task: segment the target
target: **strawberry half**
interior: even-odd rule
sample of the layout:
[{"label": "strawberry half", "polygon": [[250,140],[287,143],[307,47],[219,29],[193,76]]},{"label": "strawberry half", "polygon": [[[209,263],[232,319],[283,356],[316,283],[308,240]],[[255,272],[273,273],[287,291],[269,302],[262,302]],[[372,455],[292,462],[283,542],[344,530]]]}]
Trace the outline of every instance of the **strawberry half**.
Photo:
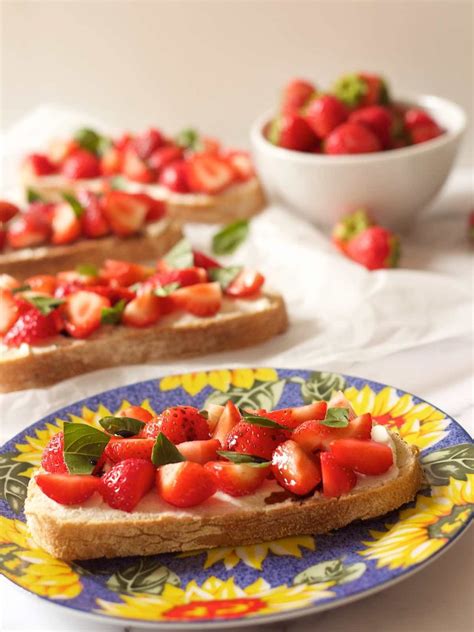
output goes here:
[{"label": "strawberry half", "polygon": [[42,244],[49,239],[51,232],[51,228],[50,223],[42,214],[34,212],[26,212],[21,214],[17,217],[8,225],[6,239],[7,243],[14,249],[23,248],[28,248]]},{"label": "strawberry half", "polygon": [[153,171],[149,168],[144,160],[142,160],[133,147],[128,147],[124,152],[122,159],[122,172],[124,176],[133,181],[143,183],[150,183],[153,181],[154,177]]},{"label": "strawberry half", "polygon": [[140,436],[145,437],[151,437],[156,438],[161,431],[173,443],[178,444],[189,441],[200,440],[207,440],[210,438],[208,422],[199,412],[196,408],[189,406],[177,406],[165,409],[160,415],[148,423],[140,432]]},{"label": "strawberry half", "polygon": [[227,436],[224,445],[226,450],[229,450],[263,458],[267,460],[271,460],[274,450],[287,439],[287,433],[279,429],[260,426],[243,421],[240,421],[230,432]]},{"label": "strawberry half", "polygon": [[42,456],[41,465],[43,469],[50,473],[69,473],[64,459],[64,435],[62,431],[57,433],[51,438],[43,452]]},{"label": "strawberry half", "polygon": [[132,405],[122,410],[118,415],[120,417],[127,417],[131,418],[136,419],[145,423],[150,422],[153,418],[152,414],[146,409],[140,406],[134,406]]},{"label": "strawberry half", "polygon": [[303,447],[307,452],[313,452],[316,450],[329,450],[332,441],[345,438],[351,438],[363,440],[369,440],[371,436],[372,422],[372,417],[369,412],[350,421],[348,426],[343,428],[331,427],[323,424],[318,421],[309,420],[303,423],[297,427],[292,436],[293,440]]},{"label": "strawberry half", "polygon": [[120,462],[130,458],[142,459],[151,461],[151,454],[155,441],[152,437],[148,439],[144,438],[115,438],[115,437],[110,440],[105,449],[104,454],[114,463]]},{"label": "strawberry half", "polygon": [[102,202],[102,210],[113,232],[119,236],[124,237],[135,234],[142,229],[149,209],[149,205],[141,196],[120,191],[110,191],[104,195]]},{"label": "strawberry half", "polygon": [[121,322],[125,325],[133,327],[147,327],[153,325],[159,320],[161,313],[160,298],[150,291],[137,296],[130,301],[126,306],[123,312]]},{"label": "strawberry half", "polygon": [[265,281],[265,277],[261,273],[243,269],[227,287],[225,290],[225,294],[238,298],[239,297],[246,297],[254,295],[259,292]]},{"label": "strawberry half", "polygon": [[59,329],[58,324],[58,316],[56,312],[52,312],[47,315],[43,315],[40,311],[33,307],[31,307],[22,312],[5,335],[3,340],[4,344],[8,346],[17,347],[24,343],[31,345],[41,343],[57,335]]},{"label": "strawberry half", "polygon": [[217,451],[222,447],[219,441],[215,439],[208,439],[206,440],[196,440],[183,442],[178,444],[177,447],[184,458],[188,461],[196,462],[202,464],[218,459]]},{"label": "strawberry half", "polygon": [[235,497],[251,494],[257,490],[267,477],[270,471],[270,465],[266,466],[256,466],[249,464],[238,464],[228,461],[211,461],[205,464],[204,468],[213,475],[217,488],[221,491]]},{"label": "strawberry half", "polygon": [[213,194],[218,193],[235,181],[234,171],[225,159],[218,156],[206,154],[194,154],[189,160],[187,164],[188,176],[189,185],[192,191]]},{"label": "strawberry half", "polygon": [[106,259],[100,270],[100,278],[106,282],[125,287],[144,281],[148,277],[152,271],[151,268],[138,264],[125,261],[110,259]]},{"label": "strawberry half", "polygon": [[323,491],[323,495],[328,498],[337,497],[350,492],[357,483],[357,477],[352,470],[339,464],[331,453],[323,451],[320,455],[320,459]]},{"label": "strawberry half", "polygon": [[293,493],[299,495],[305,495],[314,490],[321,480],[321,470],[318,462],[304,451],[300,445],[292,440],[288,440],[277,447],[274,452],[272,458],[272,471],[279,484]]},{"label": "strawberry half", "polygon": [[181,309],[197,316],[203,317],[215,315],[220,309],[222,302],[222,291],[219,283],[215,282],[211,283],[201,283],[178,289],[169,296],[173,304],[177,309]]},{"label": "strawberry half", "polygon": [[53,209],[51,226],[52,230],[52,243],[58,245],[67,244],[72,242],[79,238],[81,234],[81,222],[74,211],[72,207],[68,202],[56,204]]},{"label": "strawberry half", "polygon": [[53,174],[57,171],[55,164],[44,154],[34,153],[26,157],[22,167],[22,172],[26,178],[33,176],[45,176]]},{"label": "strawberry half", "polygon": [[20,309],[12,293],[8,290],[1,289],[0,292],[0,335],[2,335],[9,331],[16,321],[20,314]]},{"label": "strawberry half", "polygon": [[97,491],[99,491],[100,479],[94,476],[82,475],[73,475],[57,473],[53,474],[38,474],[35,480],[38,485],[45,495],[60,504],[65,505],[73,505],[82,503],[92,496]]},{"label": "strawberry half", "polygon": [[86,338],[97,329],[101,325],[102,310],[110,306],[111,304],[109,299],[94,292],[90,292],[85,290],[80,290],[67,296],[65,304],[61,305],[61,310],[66,320],[65,326],[68,333],[75,338]]},{"label": "strawberry half", "polygon": [[241,182],[245,182],[256,176],[255,175],[255,169],[250,155],[248,152],[236,150],[232,150],[226,153],[225,157],[233,169],[236,179]]},{"label": "strawberry half", "polygon": [[238,409],[232,401],[228,400],[224,408],[220,406],[218,410],[209,408],[209,421],[211,421],[211,410],[216,416],[216,420],[214,421],[213,438],[218,440],[221,445],[225,445],[229,434],[238,423],[242,421],[242,417]]},{"label": "strawberry half", "polygon": [[86,150],[78,149],[66,158],[63,162],[60,169],[63,176],[70,179],[91,179],[99,177],[101,173],[100,161],[98,157]]},{"label": "strawberry half", "polygon": [[130,458],[115,464],[100,480],[100,485],[99,490],[105,502],[113,508],[128,512],[132,511],[146,493],[150,491],[154,483],[156,468],[150,461],[142,459]]},{"label": "strawberry half", "polygon": [[19,208],[15,205],[5,200],[0,200],[0,223],[4,223],[9,221],[16,215],[20,212]]},{"label": "strawberry half", "polygon": [[199,505],[215,493],[216,487],[213,475],[201,465],[190,461],[185,462],[175,463],[165,465],[159,468],[156,474],[156,484],[158,493],[162,499],[172,505],[183,508]]},{"label": "strawberry half", "polygon": [[101,203],[99,197],[87,191],[81,191],[78,195],[78,199],[84,210],[80,219],[82,231],[87,238],[96,238],[104,236],[110,233],[110,227],[102,209]]},{"label": "strawberry half", "polygon": [[379,475],[385,473],[393,464],[393,454],[391,448],[387,445],[372,441],[364,441],[356,439],[341,439],[332,442],[330,448],[331,453],[339,464],[366,475]]},{"label": "strawberry half", "polygon": [[57,282],[56,277],[52,275],[45,275],[35,275],[26,279],[25,280],[25,284],[29,286],[35,293],[45,294],[53,297],[57,286]]},{"label": "strawberry half", "polygon": [[323,420],[325,417],[327,409],[327,403],[324,401],[319,401],[308,405],[296,407],[277,410],[267,413],[265,411],[264,416],[282,425],[292,428],[296,428],[301,424],[309,420]]}]

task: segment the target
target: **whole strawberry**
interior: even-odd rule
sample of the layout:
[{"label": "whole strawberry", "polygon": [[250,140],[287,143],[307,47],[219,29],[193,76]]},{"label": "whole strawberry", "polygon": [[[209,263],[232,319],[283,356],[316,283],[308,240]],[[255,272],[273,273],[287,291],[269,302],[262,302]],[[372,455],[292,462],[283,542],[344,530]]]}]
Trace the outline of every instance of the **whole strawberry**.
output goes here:
[{"label": "whole strawberry", "polygon": [[348,257],[370,270],[396,267],[399,256],[399,239],[388,230],[380,226],[371,226],[360,233],[347,243],[346,252]]},{"label": "whole strawberry", "polygon": [[285,86],[282,97],[281,108],[281,112],[285,114],[290,114],[297,113],[304,107],[315,92],[315,86],[306,80],[298,79],[294,79]]},{"label": "whole strawberry", "polygon": [[48,472],[53,473],[69,473],[64,459],[64,437],[63,432],[58,432],[51,438],[43,452],[41,463],[43,469]]},{"label": "whole strawberry", "polygon": [[347,74],[336,81],[333,87],[332,92],[350,108],[364,107],[378,104],[385,105],[390,102],[390,96],[388,86],[381,76],[365,73]]},{"label": "whole strawberry", "polygon": [[58,331],[58,321],[57,314],[53,312],[47,315],[43,315],[40,311],[33,307],[31,309],[27,309],[21,314],[8,332],[4,336],[3,343],[8,346],[19,347],[23,342],[32,345],[43,342],[45,340],[56,335]]},{"label": "whole strawberry", "polygon": [[287,439],[287,433],[283,430],[255,425],[241,420],[227,435],[225,449],[271,460],[273,452],[277,446]]},{"label": "whole strawberry", "polygon": [[209,428],[207,420],[202,416],[196,408],[189,406],[178,406],[171,407],[162,412],[158,417],[148,422],[139,435],[146,438],[151,438],[155,437],[161,432],[172,442],[176,444],[187,441],[198,440],[205,440],[210,438]]}]

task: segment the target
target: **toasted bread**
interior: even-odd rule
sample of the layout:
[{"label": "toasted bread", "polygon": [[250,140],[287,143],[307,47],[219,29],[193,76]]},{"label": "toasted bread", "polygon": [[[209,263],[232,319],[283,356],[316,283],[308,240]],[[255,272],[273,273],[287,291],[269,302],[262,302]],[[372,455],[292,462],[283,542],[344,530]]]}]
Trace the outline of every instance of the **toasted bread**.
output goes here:
[{"label": "toasted bread", "polygon": [[109,236],[97,239],[83,239],[67,245],[49,245],[8,251],[0,255],[0,274],[5,273],[19,277],[25,277],[38,274],[49,274],[62,270],[73,268],[78,264],[84,263],[99,264],[108,258],[127,260],[143,260],[159,258],[182,238],[181,224],[176,220],[162,220],[147,224],[143,232],[139,234],[125,238],[120,238],[116,236]]},{"label": "toasted bread", "polygon": [[233,311],[220,313],[213,317],[186,319],[182,322],[173,322],[173,317],[167,317],[152,327],[141,329],[123,326],[104,326],[101,331],[84,340],[63,337],[60,344],[40,347],[22,353],[21,349],[0,354],[0,393],[45,386],[81,373],[108,367],[149,362],[169,358],[180,358],[227,350],[238,349],[260,343],[286,330],[288,323],[285,305],[281,295],[264,293],[265,305],[255,302],[255,310],[251,310],[252,300],[246,300],[247,311]]},{"label": "toasted bread", "polygon": [[45,496],[34,480],[30,480],[25,508],[28,526],[35,541],[53,556],[66,560],[153,554],[225,546],[241,546],[284,537],[307,534],[321,534],[343,527],[356,520],[365,520],[383,515],[414,499],[423,484],[423,473],[417,457],[417,449],[408,445],[397,435],[392,435],[396,449],[398,472],[396,478],[377,482],[372,486],[357,487],[351,492],[338,498],[324,498],[320,493],[302,499],[293,496],[269,481],[255,494],[239,498],[211,498],[202,505],[186,510],[178,510],[160,500],[153,490],[131,513],[109,508],[98,497],[80,506],[69,507],[60,505]]}]

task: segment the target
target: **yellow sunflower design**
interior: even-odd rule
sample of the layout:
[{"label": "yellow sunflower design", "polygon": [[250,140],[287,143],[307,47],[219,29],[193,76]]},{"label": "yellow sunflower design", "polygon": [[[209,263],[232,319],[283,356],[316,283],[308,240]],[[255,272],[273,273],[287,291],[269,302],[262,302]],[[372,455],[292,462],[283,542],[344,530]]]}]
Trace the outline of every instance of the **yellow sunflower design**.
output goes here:
[{"label": "yellow sunflower design", "polygon": [[345,390],[344,394],[350,402],[357,414],[370,412],[378,423],[385,424],[398,433],[407,443],[417,446],[420,450],[424,450],[440,442],[448,433],[447,428],[450,422],[444,414],[427,403],[423,402],[416,404],[410,394],[405,394],[400,397],[394,388],[385,387],[377,393],[367,384],[359,390],[354,387],[350,387]]},{"label": "yellow sunflower design", "polygon": [[78,573],[69,565],[53,557],[35,545],[25,524],[18,520],[0,517],[0,573],[22,587],[38,595],[56,600],[73,599],[81,593],[82,587]]},{"label": "yellow sunflower design", "polygon": [[449,478],[449,484],[441,486],[433,486],[431,497],[418,495],[415,507],[400,511],[398,522],[393,525],[386,525],[388,532],[371,531],[370,534],[375,540],[362,542],[367,548],[359,553],[368,559],[377,561],[377,567],[387,567],[391,570],[408,568],[424,561],[444,546],[469,520],[474,504],[474,474],[467,474],[464,480]]},{"label": "yellow sunflower design", "polygon": [[268,368],[258,368],[254,369],[216,370],[212,371],[188,373],[180,375],[174,375],[163,378],[160,382],[159,386],[161,391],[165,391],[174,390],[180,387],[190,395],[194,396],[202,391],[205,387],[209,386],[216,391],[223,393],[228,393],[234,387],[245,390],[252,389],[256,382],[272,382],[278,380],[278,374],[274,369]]},{"label": "yellow sunflower design", "polygon": [[166,583],[162,593],[158,595],[140,594],[132,595],[120,594],[120,603],[97,599],[98,613],[126,618],[152,621],[159,620],[175,621],[184,620],[225,619],[235,619],[251,616],[269,614],[306,607],[317,601],[332,597],[334,593],[326,589],[335,583],[329,582],[312,585],[304,583],[295,586],[281,585],[272,587],[262,578],[243,588],[238,586],[233,578],[224,580],[211,576],[201,584],[191,580],[184,588]]}]

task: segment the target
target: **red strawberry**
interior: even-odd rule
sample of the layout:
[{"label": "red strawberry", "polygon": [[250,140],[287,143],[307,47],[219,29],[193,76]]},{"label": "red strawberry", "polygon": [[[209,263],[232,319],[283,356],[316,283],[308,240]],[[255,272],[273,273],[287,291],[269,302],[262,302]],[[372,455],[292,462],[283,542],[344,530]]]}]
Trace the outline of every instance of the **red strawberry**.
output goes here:
[{"label": "red strawberry", "polygon": [[347,427],[341,428],[327,426],[315,420],[307,421],[298,426],[292,435],[292,439],[304,448],[308,452],[313,452],[316,450],[329,450],[332,441],[343,438],[354,438],[364,440],[369,440],[371,436],[372,420],[370,413],[368,413],[352,420]]},{"label": "red strawberry", "polygon": [[199,412],[196,408],[189,406],[178,406],[165,409],[157,418],[149,422],[141,431],[140,436],[147,437],[156,437],[161,431],[171,441],[176,444],[196,440],[206,440],[210,439],[209,428],[207,421]]},{"label": "red strawberry", "polygon": [[0,251],[1,253],[4,249],[7,241],[7,232],[3,225],[0,222]]},{"label": "red strawberry", "polygon": [[282,97],[281,108],[281,112],[285,114],[289,113],[291,114],[296,113],[304,107],[315,92],[315,88],[313,84],[307,81],[300,79],[293,79],[285,86]]},{"label": "red strawberry", "polygon": [[348,113],[346,106],[338,99],[334,96],[330,95],[323,95],[314,99],[309,105],[305,113],[305,119],[317,136],[322,139],[327,137],[333,130],[347,119]]},{"label": "red strawberry", "polygon": [[154,128],[149,128],[149,129],[135,137],[132,142],[132,145],[140,159],[146,161],[157,149],[162,147],[166,142],[166,140],[161,132]]},{"label": "red strawberry", "polygon": [[313,150],[318,145],[318,140],[312,129],[301,115],[291,113],[289,114],[284,114],[273,121],[270,128],[268,138],[274,144],[286,149],[305,152]]},{"label": "red strawberry", "polygon": [[188,176],[188,180],[191,191],[213,194],[219,193],[235,181],[234,171],[224,158],[215,155],[205,154],[194,154],[189,160],[187,164]]},{"label": "red strawberry", "polygon": [[120,417],[127,417],[131,418],[136,419],[145,423],[150,422],[153,418],[152,414],[146,409],[140,406],[134,406],[132,405],[122,410],[118,415]]},{"label": "red strawberry", "polygon": [[16,288],[21,287],[22,283],[9,274],[4,273],[0,275],[0,290],[11,290]]},{"label": "red strawberry", "polygon": [[[224,411],[224,406],[216,404],[209,404],[207,409],[208,415],[208,421],[209,427],[212,433],[214,432],[221,417]],[[237,422],[240,421],[240,414],[238,410],[234,405],[236,409],[238,414],[238,418]],[[231,430],[229,429],[226,434]]]},{"label": "red strawberry", "polygon": [[57,315],[53,312],[46,316],[32,306],[31,309],[26,309],[22,312],[9,330],[5,335],[3,340],[4,344],[8,346],[17,347],[24,343],[31,345],[41,343],[48,339],[57,335],[58,327]]},{"label": "red strawberry", "polygon": [[218,282],[211,283],[201,283],[178,289],[170,295],[173,305],[178,308],[200,317],[213,316],[219,311],[222,303],[222,291]]},{"label": "red strawberry", "polygon": [[149,277],[151,273],[151,269],[143,265],[112,259],[106,259],[100,270],[100,277],[107,282],[126,287],[143,281]]},{"label": "red strawberry", "polygon": [[105,176],[111,176],[119,174],[122,168],[122,157],[120,151],[116,147],[112,146],[104,151],[100,159],[100,163],[101,173]]},{"label": "red strawberry", "polygon": [[166,213],[166,204],[164,201],[156,199],[144,193],[136,193],[134,195],[135,199],[144,202],[147,206],[147,211],[145,219],[146,222],[152,221],[156,221],[162,218]]},{"label": "red strawberry", "polygon": [[219,268],[221,267],[220,263],[216,260],[208,256],[201,251],[193,250],[194,261],[194,265],[199,268],[203,268],[207,270],[210,268]]},{"label": "red strawberry", "polygon": [[143,161],[132,147],[128,147],[124,152],[122,159],[122,172],[124,176],[133,181],[143,183],[145,184],[150,183],[154,180],[154,175],[152,170],[147,165],[144,160]]},{"label": "red strawberry", "polygon": [[331,453],[339,464],[366,475],[377,475],[382,474],[388,470],[393,464],[393,454],[391,448],[387,445],[368,440],[350,439],[340,439],[332,442],[330,448]]},{"label": "red strawberry", "polygon": [[244,269],[236,277],[227,287],[225,290],[225,294],[235,297],[247,297],[258,293],[265,282],[265,277],[260,273]]},{"label": "red strawberry", "polygon": [[238,464],[227,461],[211,461],[205,464],[204,468],[213,475],[217,488],[221,491],[232,496],[237,497],[250,494],[256,491],[261,485],[267,477],[270,471],[270,465],[264,467],[245,464]]},{"label": "red strawberry", "polygon": [[321,472],[322,476],[323,494],[326,498],[338,497],[351,491],[357,483],[357,477],[353,471],[346,467],[339,465],[333,455],[328,452],[322,452],[320,456]]},{"label": "red strawberry", "polygon": [[158,148],[150,155],[148,162],[149,166],[159,175],[166,166],[171,164],[176,161],[180,161],[183,157],[183,152],[182,148],[172,145]]},{"label": "red strawberry", "polygon": [[49,143],[48,150],[48,158],[56,165],[61,163],[69,156],[80,148],[79,143],[72,139],[54,139]]},{"label": "red strawberry", "polygon": [[321,470],[318,462],[304,451],[299,444],[291,440],[288,440],[277,447],[273,453],[272,460],[272,471],[278,483],[291,492],[298,495],[305,495],[314,490],[321,480]]},{"label": "red strawberry", "polygon": [[[226,445],[226,441],[229,434],[233,429],[242,419],[242,417],[238,409],[232,401],[228,400],[225,406],[220,411],[220,413],[216,421],[210,424],[214,423],[213,434],[213,438],[219,441],[222,446]],[[209,411],[209,417],[211,417],[211,411]]]},{"label": "red strawberry", "polygon": [[404,114],[404,118],[405,126],[410,130],[412,130],[419,126],[423,127],[427,125],[436,125],[436,123],[432,117],[425,111],[420,108],[408,108]]},{"label": "red strawberry", "polygon": [[16,321],[20,314],[20,309],[12,293],[8,290],[0,289],[0,335],[2,335],[9,331]]},{"label": "red strawberry", "polygon": [[356,418],[356,414],[352,406],[349,401],[344,395],[342,391],[336,391],[331,397],[328,403],[328,408],[346,408],[349,412],[349,420],[351,421]]},{"label": "red strawberry", "polygon": [[260,457],[270,461],[273,453],[277,446],[286,440],[287,434],[283,430],[255,425],[241,420],[229,433],[226,438],[224,446],[226,450],[228,450]]},{"label": "red strawberry", "polygon": [[221,446],[220,442],[215,439],[209,439],[205,440],[196,440],[183,442],[178,444],[177,447],[181,454],[186,460],[203,464],[218,459],[217,450],[220,450]]},{"label": "red strawberry", "polygon": [[388,108],[381,106],[376,105],[362,108],[352,113],[349,118],[349,123],[356,123],[365,126],[377,136],[381,144],[382,148],[387,149],[391,143],[391,133],[393,121],[390,111]]},{"label": "red strawberry", "polygon": [[436,123],[430,123],[432,124],[419,125],[413,128],[410,133],[411,140],[413,144],[419,144],[431,140],[440,136],[443,132]]},{"label": "red strawberry", "polygon": [[[123,299],[127,303],[137,296],[135,292],[127,288],[119,286],[93,285],[82,286],[90,292],[93,292],[109,299],[112,305]],[[77,288],[72,291],[76,291],[81,288]]]},{"label": "red strawberry", "polygon": [[56,172],[56,167],[45,154],[34,153],[27,156],[23,164],[22,170],[25,176],[45,176],[53,174]]},{"label": "red strawberry", "polygon": [[323,420],[325,417],[327,409],[327,403],[324,401],[319,401],[308,405],[296,407],[277,410],[267,413],[263,413],[264,416],[284,426],[291,428],[296,428],[301,424],[310,420]]},{"label": "red strawberry", "polygon": [[195,267],[191,268],[173,269],[155,273],[147,279],[145,285],[154,288],[163,287],[174,283],[178,283],[180,287],[184,287],[206,282],[207,280],[207,274],[204,269]]},{"label": "red strawberry", "polygon": [[225,157],[231,166],[238,181],[243,182],[247,181],[254,177],[255,177],[255,169],[250,155],[248,152],[236,150],[231,150],[226,153]]},{"label": "red strawberry", "polygon": [[89,238],[96,238],[104,236],[110,233],[110,227],[102,209],[100,198],[92,193],[85,191],[81,191],[78,195],[78,199],[84,210],[80,218],[82,233]]},{"label": "red strawberry", "polygon": [[20,212],[20,209],[15,205],[9,202],[4,200],[0,200],[0,222],[7,222]]},{"label": "red strawberry", "polygon": [[[468,236],[470,241],[474,241],[474,210],[471,210],[471,211],[468,218]],[[1,288],[1,283],[0,286]]]},{"label": "red strawberry", "polygon": [[151,455],[155,440],[152,438],[125,438],[121,439],[113,437],[107,445],[104,452],[107,458],[114,463],[120,462],[130,458],[142,459],[151,461]]},{"label": "red strawberry", "polygon": [[57,284],[56,276],[51,275],[35,275],[26,279],[25,280],[25,285],[27,285],[36,293],[44,294],[54,296]]},{"label": "red strawberry", "polygon": [[359,73],[359,78],[364,82],[366,87],[365,92],[358,106],[367,106],[379,104],[383,105],[388,103],[390,99],[387,85],[381,76],[365,73]]},{"label": "red strawberry", "polygon": [[339,79],[334,86],[333,93],[347,105],[352,108],[369,106],[379,104],[384,105],[390,102],[389,91],[387,85],[383,79],[379,76],[366,73],[358,73],[344,76]]},{"label": "red strawberry", "polygon": [[96,477],[87,475],[72,475],[60,473],[52,474],[38,474],[35,480],[37,484],[46,496],[60,504],[65,505],[73,505],[82,503],[92,496],[97,491],[99,491],[100,479]]},{"label": "red strawberry", "polygon": [[187,193],[191,190],[190,187],[188,177],[188,164],[183,160],[175,161],[164,166],[159,176],[159,184],[176,193]]},{"label": "red strawberry", "polygon": [[102,203],[102,209],[104,214],[114,233],[121,237],[125,237],[136,233],[141,230],[144,224],[149,208],[147,203],[140,194],[136,195],[120,191],[110,191],[103,196]]},{"label": "red strawberry", "polygon": [[84,290],[80,290],[67,296],[65,304],[61,305],[61,310],[66,320],[66,329],[69,334],[76,338],[86,338],[97,329],[101,325],[102,310],[111,306],[110,300],[93,292]]},{"label": "red strawberry", "polygon": [[360,233],[370,226],[375,224],[364,209],[360,209],[347,215],[338,221],[332,232],[332,241],[341,252],[345,253],[349,241],[358,234]]},{"label": "red strawberry", "polygon": [[130,458],[115,464],[100,480],[100,485],[99,490],[105,502],[110,506],[120,510],[129,512],[133,510],[145,494],[149,492],[153,485],[156,471],[155,467],[150,461],[142,459]]},{"label": "red strawberry", "polygon": [[382,147],[380,141],[374,133],[366,127],[355,123],[349,122],[342,124],[332,131],[326,139],[324,145],[325,153],[331,155],[369,153],[380,151]]},{"label": "red strawberry", "polygon": [[351,239],[346,246],[346,253],[349,258],[371,270],[395,267],[397,264],[399,256],[399,239],[388,230],[380,226],[371,226]]},{"label": "red strawberry", "polygon": [[53,211],[51,226],[52,228],[52,236],[51,240],[53,244],[59,245],[71,243],[80,237],[81,233],[81,222],[72,207],[68,202],[56,204]]},{"label": "red strawberry", "polygon": [[13,248],[28,248],[42,244],[49,239],[51,232],[51,227],[49,222],[42,214],[35,212],[26,212],[22,213],[9,224],[7,230],[7,243]]},{"label": "red strawberry", "polygon": [[62,431],[57,433],[51,438],[43,452],[41,463],[42,468],[48,472],[53,473],[69,473],[64,459],[64,435]]},{"label": "red strawberry", "polygon": [[132,299],[126,306],[123,312],[122,321],[124,325],[135,327],[147,327],[156,323],[161,316],[160,298],[151,291],[141,294]]},{"label": "red strawberry", "polygon": [[71,179],[91,179],[100,177],[101,173],[100,165],[100,161],[98,157],[89,151],[83,149],[79,149],[75,151],[65,159],[61,166],[61,174],[65,177]]},{"label": "red strawberry", "polygon": [[172,505],[183,508],[199,505],[215,493],[216,487],[213,476],[202,465],[189,461],[184,462],[174,463],[165,465],[159,468],[156,474],[156,484],[158,493],[164,501]]}]

